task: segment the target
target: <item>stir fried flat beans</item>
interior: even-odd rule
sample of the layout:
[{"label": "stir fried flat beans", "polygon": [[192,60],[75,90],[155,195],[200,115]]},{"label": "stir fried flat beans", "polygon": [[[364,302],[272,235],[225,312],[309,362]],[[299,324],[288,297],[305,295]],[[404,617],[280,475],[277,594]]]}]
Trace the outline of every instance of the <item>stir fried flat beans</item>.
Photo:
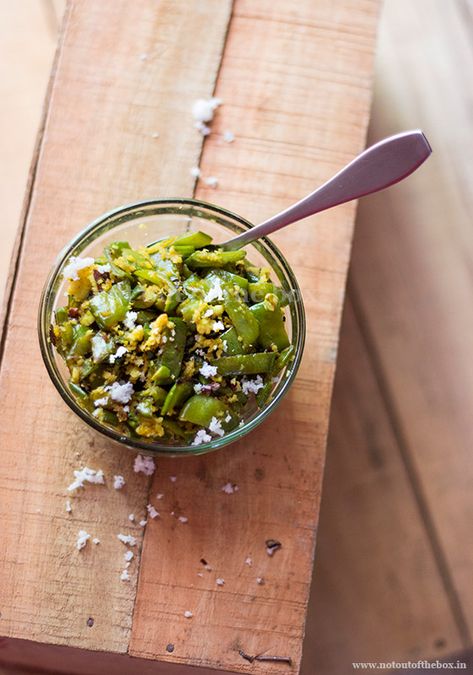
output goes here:
[{"label": "stir fried flat beans", "polygon": [[156,242],[146,248],[134,249],[126,242],[114,242],[96,259],[71,259],[64,272],[69,281],[67,305],[58,309],[50,333],[52,343],[64,360],[70,373],[70,388],[80,404],[103,423],[130,437],[141,437],[171,445],[198,444],[223,435],[240,425],[251,402],[261,408],[268,404],[276,377],[293,359],[293,350],[285,328],[284,291],[271,281],[268,269],[256,267],[247,261],[245,251],[210,250],[211,238],[201,231]]}]

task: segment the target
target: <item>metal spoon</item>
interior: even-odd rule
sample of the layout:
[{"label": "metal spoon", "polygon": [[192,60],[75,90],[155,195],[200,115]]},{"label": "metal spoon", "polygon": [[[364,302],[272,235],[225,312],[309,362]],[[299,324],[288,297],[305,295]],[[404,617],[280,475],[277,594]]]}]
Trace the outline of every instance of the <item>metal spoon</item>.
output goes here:
[{"label": "metal spoon", "polygon": [[369,147],[323,185],[298,202],[273,217],[218,246],[225,250],[236,250],[253,241],[309,216],[332,207],[384,189],[402,180],[416,170],[430,155],[432,150],[424,134],[419,129],[391,136]]}]

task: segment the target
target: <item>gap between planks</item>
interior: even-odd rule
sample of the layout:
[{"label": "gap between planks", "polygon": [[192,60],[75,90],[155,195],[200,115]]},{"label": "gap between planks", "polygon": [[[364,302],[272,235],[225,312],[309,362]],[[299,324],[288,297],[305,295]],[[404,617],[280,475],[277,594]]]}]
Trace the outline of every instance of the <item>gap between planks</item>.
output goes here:
[{"label": "gap between planks", "polygon": [[457,589],[437,531],[428,501],[425,496],[420,477],[412,459],[412,454],[404,430],[402,420],[397,409],[396,399],[390,387],[387,375],[383,367],[379,352],[379,347],[370,330],[370,322],[362,306],[354,281],[350,277],[347,292],[347,297],[350,301],[371,363],[371,367],[376,379],[377,385],[395,437],[398,450],[411,486],[411,490],[416,502],[419,514],[424,526],[451,609],[464,648],[471,646],[471,637],[468,625],[459,594]]}]

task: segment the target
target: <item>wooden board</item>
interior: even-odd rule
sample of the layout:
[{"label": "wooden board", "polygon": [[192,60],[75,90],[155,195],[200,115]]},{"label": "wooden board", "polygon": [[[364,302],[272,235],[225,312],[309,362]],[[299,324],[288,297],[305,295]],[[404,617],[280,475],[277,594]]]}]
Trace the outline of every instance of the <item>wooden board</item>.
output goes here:
[{"label": "wooden board", "polygon": [[[156,524],[156,536],[146,536],[131,646],[132,653],[210,665],[220,664],[235,672],[253,669],[238,655],[239,648],[250,654],[264,652],[291,656],[295,664],[299,662],[312,563],[313,533],[316,525],[337,335],[354,211],[353,205],[294,226],[274,238],[288,255],[300,279],[308,313],[308,341],[304,363],[292,392],[267,424],[247,438],[215,456],[164,467],[154,481],[153,491],[167,491],[169,473],[179,475],[171,496],[191,521],[187,533],[163,522]],[[364,144],[364,124],[355,128],[345,114],[347,105],[358,119],[366,120],[370,99],[370,58],[376,10],[374,3],[338,3],[339,14],[323,3],[300,2],[296,9],[275,1],[258,3],[236,2],[216,92],[225,104],[203,149],[202,172],[220,179],[218,192],[198,187],[197,196],[216,201],[257,222],[292,202],[325,179]],[[267,558],[263,541],[271,536],[283,542],[283,549],[272,559]],[[228,479],[239,483],[240,492],[229,499],[218,490]],[[199,560],[202,556],[214,566],[214,573],[198,579]],[[344,49],[330,49],[330,43],[341,28],[344,24]],[[222,145],[222,131],[232,129],[238,137],[233,145]],[[185,545],[186,555],[183,564],[172,570],[167,561],[178,556]],[[187,607],[196,613],[190,626],[181,617]],[[225,578],[225,586],[215,594],[215,577]],[[177,646],[171,658],[164,649],[169,641]],[[256,586],[255,576],[265,577],[265,587]],[[248,554],[254,559],[252,569],[243,564]],[[337,88],[327,83],[328,71],[337,82]],[[288,666],[273,666],[270,672],[284,672]],[[207,635],[218,633],[218,640],[209,641]],[[169,612],[169,605],[180,608],[176,614]],[[307,67],[317,61],[318,68]]]},{"label": "wooden board", "polygon": [[2,218],[0,224],[0,304],[2,302],[8,267],[20,216],[30,163],[41,115],[41,107],[54,53],[57,35],[51,32],[47,14],[43,10],[40,2],[13,3],[8,0],[0,0],[0,43],[1,47],[0,72],[0,94],[2,102],[0,109],[0,145],[1,149],[0,168],[0,201],[2,205]]},{"label": "wooden board", "polygon": [[473,514],[472,484],[473,478],[472,450],[473,366],[471,351],[473,288],[471,281],[473,242],[471,236],[472,189],[470,179],[473,130],[468,92],[468,73],[473,66],[471,3],[446,3],[423,0],[415,3],[391,3],[385,21],[388,40],[382,40],[379,67],[385,73],[375,98],[372,136],[377,138],[406,127],[423,126],[435,150],[427,165],[407,182],[361,203],[353,266],[353,286],[371,338],[370,348],[376,357],[384,378],[396,425],[402,440],[411,479],[416,486],[426,526],[437,550],[444,582],[452,603],[465,647],[472,644],[473,608],[471,525]]},{"label": "wooden board", "polygon": [[[226,102],[205,145],[202,163],[203,173],[220,177],[220,190],[196,192],[257,221],[310,190],[363,147],[370,101],[372,56],[378,3],[374,1],[302,2],[291,8],[284,2],[235,2],[222,64],[220,58],[229,21],[230,3],[213,0],[190,8],[187,3],[106,1],[100,4],[87,0],[70,5],[26,227],[23,247],[9,311],[0,381],[0,444],[4,456],[0,472],[5,545],[0,555],[1,577],[13,580],[2,592],[4,598],[0,634],[67,645],[242,672],[254,668],[240,657],[237,648],[292,656],[294,673],[298,670],[308,594],[340,314],[352,232],[353,204],[300,225],[276,237],[301,279],[309,319],[308,346],[298,382],[279,412],[248,440],[213,456],[179,463],[161,461],[149,495],[162,490],[190,519],[180,530],[170,517],[148,527],[130,585],[119,583],[122,547],[114,536],[119,531],[137,531],[126,521],[129,511],[141,515],[148,500],[148,481],[132,474],[130,456],[91,435],[60,403],[39,360],[34,324],[39,278],[43,279],[56,251],[89,219],[113,205],[140,198],[192,193],[189,169],[198,161],[202,141],[193,128],[188,109],[195,98],[212,94],[218,72],[217,92]],[[122,471],[130,481],[124,494],[101,486],[89,487],[75,505],[70,524],[64,510],[64,490],[75,467],[85,464],[103,468],[108,478]],[[76,528],[89,528],[103,543],[82,555],[74,550]],[[264,552],[264,538],[281,538],[284,547],[270,560]],[[239,483],[240,492],[229,497],[219,489],[229,478]],[[198,578],[200,556],[209,558],[215,572]],[[259,664],[260,672],[288,672],[287,664]],[[238,138],[233,145],[222,145],[221,130],[231,128]],[[257,568],[267,578],[265,586],[256,586]],[[191,622],[182,616],[191,602],[195,616]],[[217,572],[227,581],[221,590],[214,583]],[[247,554],[254,558],[253,568],[243,565]],[[172,655],[164,650],[169,641],[176,645]]]},{"label": "wooden board", "polygon": [[340,341],[340,350],[335,381],[314,575],[308,619],[302,672],[307,675],[320,672],[326,675],[338,675],[349,670],[353,661],[403,661],[425,658],[440,658],[462,647],[461,636],[425,525],[418,507],[415,491],[405,467],[398,439],[390,417],[363,332],[350,300],[351,287],[349,284]]},{"label": "wooden board", "polygon": [[[199,156],[202,140],[191,124],[188,100],[212,93],[229,13],[230,3],[211,0],[192,12],[183,3],[112,0],[99,3],[90,0],[70,3],[25,230],[24,239],[6,330],[0,377],[1,519],[4,545],[0,554],[2,607],[0,634],[112,652],[126,652],[129,644],[139,560],[131,567],[132,581],[128,584],[119,581],[125,547],[115,537],[120,532],[132,532],[141,540],[143,530],[128,521],[128,513],[143,518],[149,488],[146,477],[132,472],[132,455],[95,436],[64,407],[48,378],[41,360],[36,334],[36,316],[40,287],[57,252],[84,224],[113,205],[137,199],[170,194],[190,194],[193,183],[189,170]],[[65,511],[66,488],[73,477],[73,470],[85,465],[104,469],[108,487],[92,486],[74,501],[70,517]],[[85,529],[102,541],[98,548],[77,552],[74,544],[79,529]],[[200,47],[198,63],[194,63],[194,54],[181,48],[205,28],[208,38]],[[113,474],[123,473],[128,482],[125,492],[116,492],[111,486]],[[89,617],[95,619],[92,630],[86,623]],[[151,135],[158,130],[163,134],[158,140]]]}]

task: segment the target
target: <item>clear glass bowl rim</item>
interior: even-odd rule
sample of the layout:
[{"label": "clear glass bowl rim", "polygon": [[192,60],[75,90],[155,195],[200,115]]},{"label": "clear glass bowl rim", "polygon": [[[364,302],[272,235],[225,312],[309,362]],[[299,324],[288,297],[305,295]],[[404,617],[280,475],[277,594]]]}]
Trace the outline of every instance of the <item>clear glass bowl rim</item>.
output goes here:
[{"label": "clear glass bowl rim", "polygon": [[[77,403],[75,397],[66,386],[57,369],[49,340],[49,327],[52,319],[50,311],[55,297],[54,286],[66,261],[80,244],[94,235],[99,236],[110,220],[149,207],[176,207],[176,214],[182,206],[200,209],[233,222],[242,231],[254,227],[248,220],[224,208],[205,201],[188,198],[166,198],[145,200],[129,203],[105,212],[86,226],[60,251],[47,278],[40,299],[38,315],[38,334],[41,354],[49,375],[60,396],[74,413],[97,432],[120,444],[134,450],[153,455],[177,456],[202,454],[213,451],[238,440],[257,427],[273,412],[289,389],[297,373],[302,357],[305,341],[306,324],[301,292],[295,275],[286,259],[275,244],[265,237],[260,239],[282,268],[295,295],[295,300],[290,303],[291,315],[296,327],[295,336],[295,355],[281,388],[268,404],[252,419],[222,437],[213,438],[211,442],[199,445],[167,446],[156,442],[142,441],[119,433],[107,426],[101,424]],[[225,228],[224,223],[216,221]]]}]

